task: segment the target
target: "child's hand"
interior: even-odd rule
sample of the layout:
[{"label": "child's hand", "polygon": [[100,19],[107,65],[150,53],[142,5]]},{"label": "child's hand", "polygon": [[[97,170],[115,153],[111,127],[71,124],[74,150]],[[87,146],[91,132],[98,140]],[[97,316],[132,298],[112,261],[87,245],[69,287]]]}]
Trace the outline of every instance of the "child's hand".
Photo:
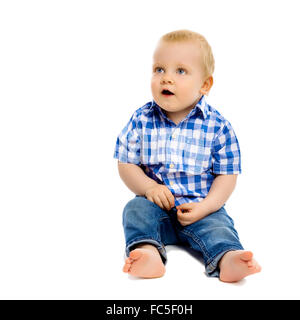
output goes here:
[{"label": "child's hand", "polygon": [[175,204],[175,200],[173,195],[169,189],[164,185],[158,184],[152,187],[151,187],[146,191],[145,195],[148,200],[156,204],[161,208],[169,211]]},{"label": "child's hand", "polygon": [[203,214],[201,208],[201,203],[191,202],[193,203],[187,203],[177,206],[177,218],[180,223],[182,226],[186,226],[191,224],[199,220],[203,217]]}]

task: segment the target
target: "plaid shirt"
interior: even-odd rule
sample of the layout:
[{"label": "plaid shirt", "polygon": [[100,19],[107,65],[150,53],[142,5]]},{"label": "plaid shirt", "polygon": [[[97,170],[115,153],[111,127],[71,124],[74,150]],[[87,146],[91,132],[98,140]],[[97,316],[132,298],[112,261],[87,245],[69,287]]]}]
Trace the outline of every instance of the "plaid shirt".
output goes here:
[{"label": "plaid shirt", "polygon": [[219,174],[236,174],[241,173],[240,151],[238,141],[230,123],[215,109],[207,104],[203,96],[187,117],[177,125],[166,117],[159,106],[153,101],[136,110],[128,123],[118,136],[115,148],[114,157],[121,162],[139,165],[147,175],[159,183],[167,186],[175,197],[175,206],[185,203],[201,201],[207,196],[215,176]]}]

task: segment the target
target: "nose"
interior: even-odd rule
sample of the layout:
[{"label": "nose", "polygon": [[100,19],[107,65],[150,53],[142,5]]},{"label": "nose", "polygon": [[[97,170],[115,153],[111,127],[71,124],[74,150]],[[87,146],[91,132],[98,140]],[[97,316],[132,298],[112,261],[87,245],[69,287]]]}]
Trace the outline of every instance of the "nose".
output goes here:
[{"label": "nose", "polygon": [[174,82],[170,77],[164,76],[163,78],[162,76],[161,83],[162,84],[174,84]]}]

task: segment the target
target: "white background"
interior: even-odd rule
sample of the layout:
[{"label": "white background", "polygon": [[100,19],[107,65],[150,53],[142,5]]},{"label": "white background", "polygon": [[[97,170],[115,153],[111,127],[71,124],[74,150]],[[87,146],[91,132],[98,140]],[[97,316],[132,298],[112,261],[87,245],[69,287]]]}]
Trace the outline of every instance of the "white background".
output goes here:
[{"label": "white background", "polygon": [[[174,0],[156,1],[0,1],[0,8],[0,296],[4,299],[299,299],[299,233],[299,78],[299,19],[298,1],[190,1]],[[213,49],[216,61],[215,82],[207,101],[221,112],[232,124],[240,141],[243,173],[239,178],[237,187],[227,204],[227,210],[234,219],[245,249],[251,249],[264,269],[261,273],[246,279],[237,284],[226,284],[204,275],[204,266],[188,253],[177,247],[169,247],[167,273],[163,278],[152,280],[136,280],[122,273],[124,242],[121,218],[123,207],[133,196],[119,178],[113,152],[117,135],[127,122],[134,110],[151,100],[150,83],[152,53],[158,39],[164,33],[182,28],[194,30],[205,35]]]}]

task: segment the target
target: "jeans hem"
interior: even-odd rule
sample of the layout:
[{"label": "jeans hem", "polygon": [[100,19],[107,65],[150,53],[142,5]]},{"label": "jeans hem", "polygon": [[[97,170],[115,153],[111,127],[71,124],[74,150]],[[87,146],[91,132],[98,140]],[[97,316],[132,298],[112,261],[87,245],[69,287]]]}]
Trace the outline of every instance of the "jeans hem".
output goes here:
[{"label": "jeans hem", "polygon": [[219,277],[220,272],[218,264],[219,264],[219,262],[223,256],[223,255],[229,251],[241,250],[245,249],[241,246],[231,246],[229,247],[223,248],[221,252],[215,255],[215,256],[210,263],[206,265],[205,270],[206,275],[210,277]]},{"label": "jeans hem", "polygon": [[126,252],[126,256],[128,257],[131,250],[133,250],[136,245],[144,243],[145,244],[150,244],[155,246],[158,250],[162,260],[165,265],[167,262],[167,257],[165,248],[163,244],[162,244],[156,240],[149,238],[143,238],[141,239],[136,239],[127,244],[125,252]]}]

